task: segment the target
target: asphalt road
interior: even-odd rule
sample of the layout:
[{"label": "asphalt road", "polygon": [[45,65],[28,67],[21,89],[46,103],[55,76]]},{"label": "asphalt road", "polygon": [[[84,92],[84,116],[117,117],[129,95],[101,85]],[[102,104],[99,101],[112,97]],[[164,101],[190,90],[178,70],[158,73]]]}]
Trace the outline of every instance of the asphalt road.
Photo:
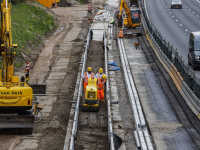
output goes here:
[{"label": "asphalt road", "polygon": [[[187,65],[188,63],[188,45],[190,32],[196,31],[200,31],[200,1],[198,0],[182,0],[183,4],[182,9],[171,9],[171,0],[170,1],[166,0],[146,0],[146,6],[149,17],[152,23],[158,31],[160,31],[161,35],[168,41],[172,44],[174,48],[177,48],[177,50],[184,60]],[[200,78],[200,69],[195,71],[196,75]]]}]

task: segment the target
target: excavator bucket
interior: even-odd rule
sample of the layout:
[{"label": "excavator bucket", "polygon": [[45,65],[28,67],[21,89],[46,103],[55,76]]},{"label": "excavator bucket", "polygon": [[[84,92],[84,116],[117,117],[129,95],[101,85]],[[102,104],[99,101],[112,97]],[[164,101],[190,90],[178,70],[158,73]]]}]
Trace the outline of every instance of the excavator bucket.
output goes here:
[{"label": "excavator bucket", "polygon": [[33,90],[33,94],[46,94],[46,83],[38,83],[36,84],[30,84],[30,86]]}]

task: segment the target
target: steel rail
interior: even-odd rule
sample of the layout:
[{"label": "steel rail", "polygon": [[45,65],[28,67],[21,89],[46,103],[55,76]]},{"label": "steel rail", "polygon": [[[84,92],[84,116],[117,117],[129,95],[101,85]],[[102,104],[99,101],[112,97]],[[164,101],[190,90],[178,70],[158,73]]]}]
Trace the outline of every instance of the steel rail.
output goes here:
[{"label": "steel rail", "polygon": [[136,132],[134,132],[136,142],[138,149],[149,150],[153,150],[153,146],[150,137],[147,127],[146,123],[142,109],[139,98],[134,82],[133,78],[128,61],[128,60],[123,43],[123,40],[118,38],[118,45],[120,53],[120,57],[121,59],[124,76],[128,94],[130,102],[131,102],[134,118],[135,122]]},{"label": "steel rail", "polygon": [[[70,144],[69,150],[74,150],[74,148],[76,137],[78,123],[79,109],[80,102],[80,98],[82,94],[82,86],[81,79],[79,85],[78,96],[76,106],[74,118],[72,132]],[[89,29],[89,32],[87,38],[87,42],[85,46],[85,51],[83,65],[82,69],[81,76],[84,74],[85,70],[87,57],[87,53],[89,48],[89,44],[91,39],[91,29]]]},{"label": "steel rail", "polygon": [[[106,98],[107,102],[108,118],[108,126],[109,140],[110,150],[115,150],[113,135],[112,125],[111,110],[110,102],[109,91],[109,80],[107,80],[106,83]],[[107,49],[106,34],[105,29],[103,35],[104,47],[104,51],[105,67],[105,74],[108,75],[107,59]]]},{"label": "steel rail", "polygon": [[[70,143],[69,150],[74,150],[76,137],[77,130],[78,124],[79,108],[80,102],[80,98],[82,95],[82,85],[81,80],[80,80],[78,92],[78,96],[77,98],[75,111],[73,123],[72,133]],[[114,141],[112,126],[111,110],[109,92],[109,82],[107,79],[106,86],[106,93],[107,107],[108,113],[107,111],[108,119],[108,127],[109,145],[109,149],[111,150],[115,150]],[[92,37],[91,36],[92,29],[89,29],[88,37],[87,38],[87,42],[85,46],[85,49],[84,60],[82,64],[83,65],[82,69],[81,76],[84,74],[86,65],[87,57],[90,41]],[[104,29],[103,39],[104,39],[104,45],[105,68],[105,74],[108,74],[107,61],[107,51],[106,34]],[[64,147],[64,150],[67,148],[65,147]]]}]

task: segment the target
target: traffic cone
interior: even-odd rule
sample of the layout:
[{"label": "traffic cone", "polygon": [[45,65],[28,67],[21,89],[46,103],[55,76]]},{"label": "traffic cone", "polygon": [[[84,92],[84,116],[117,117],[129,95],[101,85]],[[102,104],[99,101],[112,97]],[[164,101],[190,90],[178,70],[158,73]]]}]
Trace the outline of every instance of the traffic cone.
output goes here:
[{"label": "traffic cone", "polygon": [[115,66],[117,66],[117,63],[115,62],[111,62],[109,63],[108,64],[108,65]]},{"label": "traffic cone", "polygon": [[29,62],[27,62],[26,68],[26,72],[28,72],[30,69]]}]

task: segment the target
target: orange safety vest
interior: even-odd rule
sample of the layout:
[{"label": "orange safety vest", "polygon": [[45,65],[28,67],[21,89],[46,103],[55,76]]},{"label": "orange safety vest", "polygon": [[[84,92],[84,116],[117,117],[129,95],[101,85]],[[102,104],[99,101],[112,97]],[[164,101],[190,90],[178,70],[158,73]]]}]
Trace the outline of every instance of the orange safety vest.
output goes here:
[{"label": "orange safety vest", "polygon": [[[87,72],[85,72],[84,84],[85,83],[89,84],[88,83],[88,79]],[[91,73],[91,79],[94,79],[94,73]]]},{"label": "orange safety vest", "polygon": [[98,89],[99,87],[101,91],[103,88],[103,86],[105,82],[105,80],[101,81],[101,78],[98,78],[98,85],[97,83],[98,87]]},{"label": "orange safety vest", "polygon": [[[98,75],[98,78],[100,78],[100,73],[96,74]],[[104,73],[101,74],[104,75]]]}]

